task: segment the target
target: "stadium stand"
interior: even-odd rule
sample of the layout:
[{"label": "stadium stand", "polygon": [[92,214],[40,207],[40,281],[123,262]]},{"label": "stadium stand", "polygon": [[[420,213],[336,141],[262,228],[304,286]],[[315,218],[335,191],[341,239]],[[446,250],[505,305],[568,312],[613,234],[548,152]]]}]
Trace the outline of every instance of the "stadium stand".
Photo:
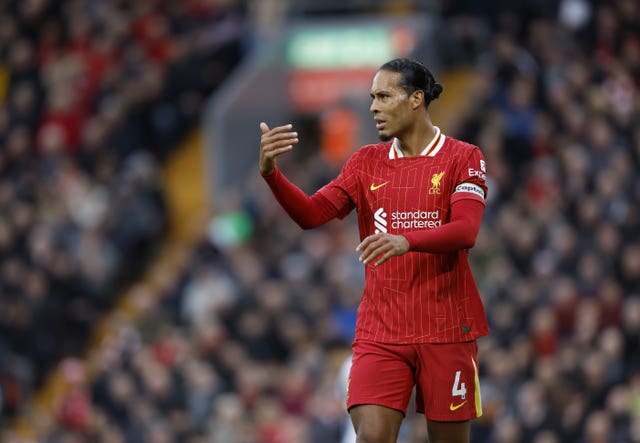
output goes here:
[{"label": "stadium stand", "polygon": [[126,4],[122,2],[11,2],[0,5],[1,102],[0,109],[0,274],[0,409],[3,426],[9,418],[22,414],[33,391],[42,385],[48,372],[62,357],[82,355],[92,326],[114,303],[116,294],[138,277],[167,233],[167,209],[161,187],[161,163],[198,118],[199,105],[240,59],[246,43],[242,40],[243,12],[240,7],[193,1],[178,6],[161,3]]},{"label": "stadium stand", "polygon": [[[108,171],[84,172],[86,185],[77,185],[79,165],[69,171],[44,160],[70,142],[72,123],[50,112],[52,124],[64,126],[40,139],[29,125],[49,114],[22,112],[18,130],[3,130],[0,242],[3,275],[0,311],[3,370],[14,377],[12,382],[1,381],[4,413],[25,414],[25,400],[34,385],[28,374],[65,356],[58,368],[67,383],[51,411],[32,411],[28,434],[3,429],[2,442],[250,443],[339,442],[345,423],[341,395],[335,388],[343,360],[347,357],[363,275],[353,250],[356,227],[353,219],[302,234],[277,206],[255,171],[225,204],[232,215],[220,214],[170,272],[155,272],[152,284],[139,283],[129,292],[138,317],[112,316],[111,333],[91,349],[89,360],[78,360],[80,347],[23,347],[26,334],[45,341],[68,328],[78,339],[95,317],[50,325],[53,315],[87,315],[87,307],[66,300],[35,309],[55,294],[68,295],[72,277],[91,275],[94,289],[103,290],[109,258],[89,229],[76,227],[98,210],[60,209],[70,188],[102,184],[105,194],[121,192],[122,182],[108,179],[130,170],[147,172],[134,194],[157,198],[157,159],[167,158],[165,151],[123,157]],[[455,126],[457,136],[480,145],[487,159],[491,189],[482,229],[471,257],[493,332],[479,341],[484,415],[473,425],[473,443],[640,442],[640,183],[640,119],[638,93],[640,77],[640,8],[636,1],[525,1],[447,2],[441,11],[453,33],[456,67],[463,63],[481,87],[469,106],[470,114]],[[9,129],[16,109],[30,109],[29,102],[55,99],[25,54],[43,26],[17,26],[21,13],[32,24],[33,12],[26,8],[2,15],[3,54],[11,54],[6,79],[21,78],[6,88],[1,122]],[[60,232],[62,242],[75,234],[86,241],[69,243],[100,264],[70,272],[69,253],[43,269],[31,264],[31,253],[40,258],[52,248],[36,214],[45,213],[49,222],[73,226]],[[310,192],[335,174],[337,167],[316,154],[301,164],[290,158],[280,163],[294,181]],[[410,414],[398,440],[403,443],[426,442],[423,418]],[[19,197],[19,191],[43,180],[35,197]],[[141,233],[153,245],[164,231],[158,226],[156,231]],[[127,123],[110,105],[104,118]],[[100,139],[87,120],[82,136]],[[30,148],[37,140],[46,140],[37,157]],[[56,171],[67,186],[49,184]],[[34,159],[49,175],[32,173]],[[126,244],[113,244],[113,253],[127,251]],[[82,22],[68,32],[82,36]],[[234,2],[192,2],[199,5],[230,4]],[[97,293],[96,307],[108,305]],[[225,228],[243,226],[232,236]]]}]

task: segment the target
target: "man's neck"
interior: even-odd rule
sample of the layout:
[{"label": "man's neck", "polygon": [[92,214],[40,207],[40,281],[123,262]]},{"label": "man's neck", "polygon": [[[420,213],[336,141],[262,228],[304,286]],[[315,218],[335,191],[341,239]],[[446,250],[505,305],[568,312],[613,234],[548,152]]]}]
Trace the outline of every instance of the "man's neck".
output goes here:
[{"label": "man's neck", "polygon": [[424,151],[425,147],[432,142],[437,133],[436,129],[430,121],[426,122],[426,123],[402,136],[397,137],[399,142],[399,146],[402,152],[405,157],[416,156],[420,155]]}]

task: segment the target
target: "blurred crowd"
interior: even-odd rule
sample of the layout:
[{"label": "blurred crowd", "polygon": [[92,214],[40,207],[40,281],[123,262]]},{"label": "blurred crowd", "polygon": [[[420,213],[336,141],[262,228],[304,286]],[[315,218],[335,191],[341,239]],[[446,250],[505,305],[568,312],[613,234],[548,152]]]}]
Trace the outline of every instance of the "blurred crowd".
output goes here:
[{"label": "blurred crowd", "polygon": [[[634,1],[594,2],[567,0],[536,2],[488,2],[449,2],[443,12],[452,32],[456,59],[472,64],[484,87],[458,137],[480,145],[487,160],[490,190],[481,233],[470,256],[490,322],[491,334],[479,340],[483,415],[472,427],[473,443],[595,443],[640,442],[640,183],[636,178],[640,169],[640,6]],[[280,210],[256,170],[241,188],[220,204],[231,218],[216,218],[195,249],[184,256],[177,270],[157,272],[149,283],[136,284],[132,294],[142,321],[117,316],[112,321],[116,332],[94,349],[88,362],[67,358],[59,365],[68,385],[53,415],[41,414],[32,421],[40,443],[248,443],[341,442],[345,428],[344,393],[339,381],[342,365],[348,356],[364,274],[356,256],[357,230],[354,216],[304,233]],[[114,264],[123,248],[110,235],[121,214],[89,228],[68,204],[53,177],[61,173],[56,149],[37,143],[45,120],[40,118],[35,135],[28,131],[27,147],[39,146],[38,151],[16,157],[53,173],[24,173],[39,192],[32,200],[17,197],[20,180],[2,177],[3,187],[12,189],[11,207],[0,226],[0,245],[8,244],[14,252],[3,255],[2,311],[12,299],[4,285],[17,275],[28,284],[18,303],[48,300],[60,268],[86,287],[97,281],[80,258],[88,240],[60,244],[71,248],[54,268],[38,266],[38,260],[50,250],[58,222],[66,224],[62,239],[91,235],[94,242],[110,243]],[[290,156],[279,163],[288,176],[309,193],[336,175],[336,167],[315,154],[302,163]],[[113,199],[122,188],[113,172],[104,182],[69,159],[62,163]],[[400,443],[426,442],[424,419],[410,412],[400,434]],[[124,157],[113,171],[138,170]],[[71,316],[74,304],[66,299],[58,309]],[[6,430],[2,442],[25,442]],[[80,140],[92,139],[88,119]],[[36,208],[47,216],[35,224]],[[12,160],[15,148],[1,153]],[[78,153],[86,150],[86,141],[78,143]],[[27,350],[4,345],[15,354]],[[140,10],[133,6],[129,18],[135,18]],[[34,238],[16,246],[21,237]]]},{"label": "blurred crowd", "polygon": [[240,59],[244,47],[241,16],[230,3],[198,1],[160,2],[20,0],[0,2],[0,417],[18,414],[35,388],[40,386],[49,368],[65,355],[81,355],[92,326],[123,287],[140,273],[164,232],[166,221],[159,164],[199,116],[200,104]]},{"label": "blurred crowd", "polygon": [[[477,442],[640,442],[640,224],[640,187],[636,178],[640,169],[640,10],[637,2],[623,0],[612,2],[563,1],[555,15],[545,16],[544,3],[522,23],[511,14],[496,15],[489,51],[472,54],[486,87],[477,111],[461,135],[481,146],[486,157],[491,180],[489,200],[480,237],[472,254],[474,268],[488,311],[492,334],[480,342],[485,415],[475,427]],[[462,25],[468,39],[477,31],[469,17]]]}]

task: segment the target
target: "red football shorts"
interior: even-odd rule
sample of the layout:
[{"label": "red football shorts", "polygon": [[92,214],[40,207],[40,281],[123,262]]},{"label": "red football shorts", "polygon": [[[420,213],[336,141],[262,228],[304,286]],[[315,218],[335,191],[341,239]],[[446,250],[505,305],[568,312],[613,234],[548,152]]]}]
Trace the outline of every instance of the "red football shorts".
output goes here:
[{"label": "red football shorts", "polygon": [[353,355],[346,396],[347,408],[363,404],[384,406],[401,411],[405,416],[414,385],[416,386],[416,411],[435,421],[463,421],[480,417],[482,413],[478,374],[477,345],[475,341],[449,344],[421,344],[397,345],[360,341],[353,343]]}]

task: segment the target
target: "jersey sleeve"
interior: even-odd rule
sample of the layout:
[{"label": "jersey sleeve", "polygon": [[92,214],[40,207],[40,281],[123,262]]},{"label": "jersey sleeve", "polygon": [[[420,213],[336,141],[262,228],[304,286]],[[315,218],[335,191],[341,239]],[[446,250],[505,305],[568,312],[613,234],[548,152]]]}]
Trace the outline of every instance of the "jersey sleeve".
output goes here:
[{"label": "jersey sleeve", "polygon": [[433,229],[413,231],[401,234],[409,241],[410,246],[410,250],[414,251],[434,253],[439,253],[450,252],[462,249],[469,249],[475,245],[476,238],[480,228],[484,208],[484,204],[475,199],[460,199],[451,205],[451,217],[450,222],[446,223],[439,227]]},{"label": "jersey sleeve", "polygon": [[311,196],[306,195],[303,191],[285,177],[278,168],[274,168],[274,172],[262,176],[269,186],[276,199],[291,218],[303,229],[310,229],[321,225],[339,215],[337,209],[324,197],[320,194],[316,193]]},{"label": "jersey sleeve", "polygon": [[357,201],[359,188],[356,171],[359,156],[359,152],[357,152],[349,158],[341,170],[340,174],[333,180],[321,188],[318,193],[327,199],[338,211],[338,218],[344,218],[354,209]]},{"label": "jersey sleeve", "polygon": [[486,162],[479,148],[473,147],[470,153],[462,163],[461,167],[456,180],[456,184],[451,199],[451,203],[463,199],[473,199],[479,201],[484,204],[488,190],[486,183]]}]

